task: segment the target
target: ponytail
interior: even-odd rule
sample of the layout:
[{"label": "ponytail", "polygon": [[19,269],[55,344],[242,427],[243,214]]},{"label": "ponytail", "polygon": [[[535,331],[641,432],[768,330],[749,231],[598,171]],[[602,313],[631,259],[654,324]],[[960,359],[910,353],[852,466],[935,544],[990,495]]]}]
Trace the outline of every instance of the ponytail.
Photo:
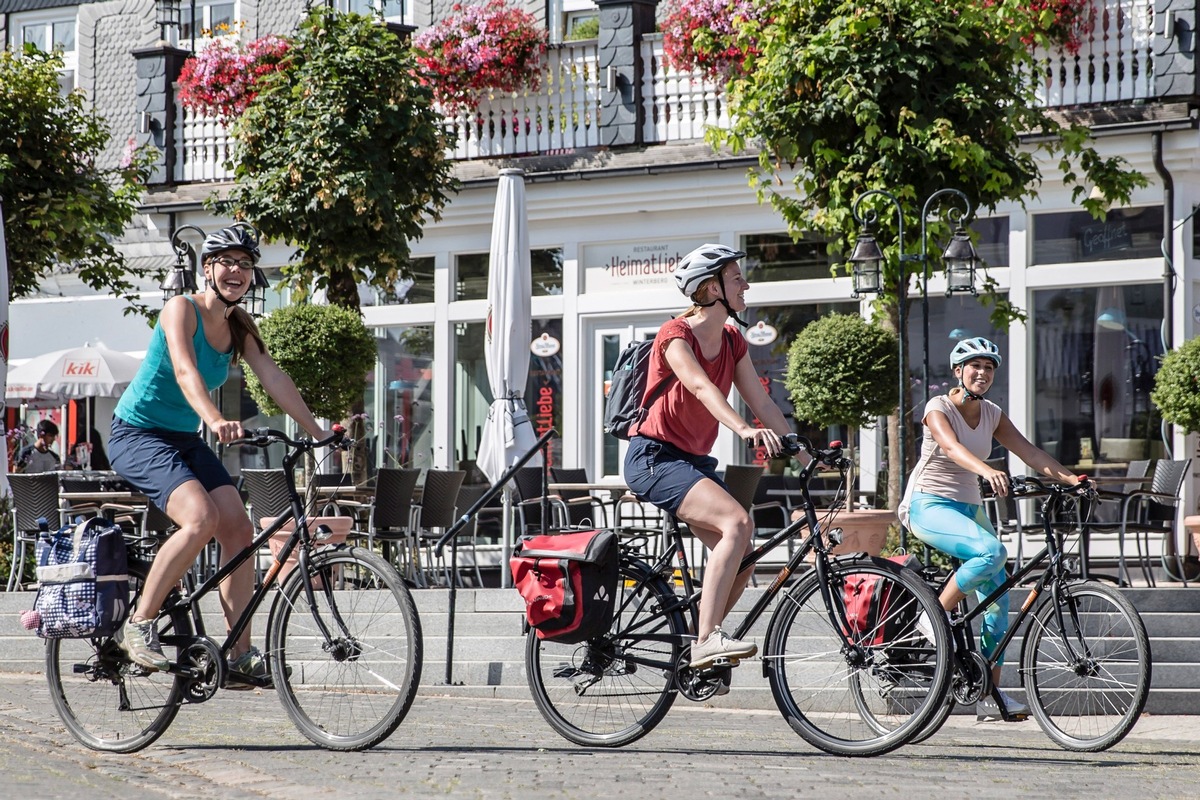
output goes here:
[{"label": "ponytail", "polygon": [[238,306],[232,306],[227,309],[226,317],[229,323],[232,337],[233,358],[232,363],[236,364],[241,359],[247,339],[251,340],[258,349],[258,353],[266,353],[266,347],[259,330],[253,318],[245,309]]}]

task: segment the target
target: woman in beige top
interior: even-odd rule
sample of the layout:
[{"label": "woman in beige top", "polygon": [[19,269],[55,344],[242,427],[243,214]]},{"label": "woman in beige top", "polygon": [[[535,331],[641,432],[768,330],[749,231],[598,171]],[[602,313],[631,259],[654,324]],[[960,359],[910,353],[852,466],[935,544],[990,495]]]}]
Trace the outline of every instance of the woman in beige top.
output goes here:
[{"label": "woman in beige top", "polygon": [[[909,480],[907,492],[900,510],[902,520],[920,541],[963,562],[939,597],[944,608],[951,611],[973,590],[982,601],[1004,582],[1007,553],[983,511],[979,480],[987,482],[998,497],[1008,494],[1008,474],[985,463],[994,439],[1039,473],[1074,486],[1079,480],[1051,456],[1028,441],[997,405],[983,398],[992,385],[1002,358],[995,344],[981,337],[960,341],[951,352],[951,367],[959,384],[946,395],[930,398],[923,415],[924,433],[921,456]],[[1008,629],[1008,597],[1006,593],[984,613],[980,639],[981,651],[989,658]],[[1027,707],[998,690],[977,704],[977,719],[1016,721],[1028,717]],[[993,685],[999,687],[1003,660],[1001,653],[993,670]]]}]

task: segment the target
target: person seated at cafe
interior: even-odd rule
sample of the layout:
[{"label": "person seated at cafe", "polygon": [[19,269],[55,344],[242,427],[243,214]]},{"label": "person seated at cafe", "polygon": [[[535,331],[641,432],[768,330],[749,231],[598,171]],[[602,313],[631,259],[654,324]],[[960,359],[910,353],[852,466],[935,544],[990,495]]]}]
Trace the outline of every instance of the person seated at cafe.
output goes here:
[{"label": "person seated at cafe", "polygon": [[21,473],[39,473],[59,470],[61,462],[57,453],[50,449],[52,444],[59,434],[59,430],[56,424],[49,420],[42,420],[37,425],[35,430],[36,436],[35,442],[19,450],[15,465],[15,471]]},{"label": "person seated at cafe", "polygon": [[[70,446],[68,453],[68,467],[101,471],[107,471],[111,468],[104,449],[102,440],[97,430],[92,427],[88,442],[78,440]],[[84,453],[79,449],[84,447]]]}]

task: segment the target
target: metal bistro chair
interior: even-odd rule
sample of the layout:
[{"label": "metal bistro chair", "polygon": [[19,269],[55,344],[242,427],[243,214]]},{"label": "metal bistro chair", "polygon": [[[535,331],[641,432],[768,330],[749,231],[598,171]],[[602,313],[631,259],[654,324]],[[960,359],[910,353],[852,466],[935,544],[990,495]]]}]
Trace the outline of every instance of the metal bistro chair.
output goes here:
[{"label": "metal bistro chair", "polygon": [[[280,467],[273,469],[241,469],[242,488],[247,498],[248,511],[256,535],[262,532],[260,520],[265,517],[277,517],[290,512],[290,504],[284,472]],[[259,578],[263,577],[260,570]]]},{"label": "metal bistro chair", "polygon": [[[599,528],[607,527],[608,523],[606,509],[603,501],[585,490],[559,490],[557,493],[566,507],[567,521],[570,526],[575,527],[589,526]],[[572,468],[550,467],[551,481],[555,483],[591,483],[585,468]]]},{"label": "metal bistro chair", "polygon": [[[433,568],[434,557],[432,545],[440,535],[434,531],[441,531],[453,525],[456,519],[457,498],[459,490],[466,476],[466,472],[461,470],[441,470],[429,469],[426,474],[421,494],[421,501],[414,509],[411,545],[415,566],[415,574],[421,585],[428,586],[419,561],[420,547],[425,546],[430,579],[438,573]],[[443,562],[440,569],[447,580],[447,587],[454,576],[450,576]]]},{"label": "metal bistro chair", "polygon": [[345,500],[339,501],[339,505],[355,512],[358,517],[366,514],[365,531],[369,548],[373,549],[375,542],[379,541],[385,558],[396,565],[403,575],[416,586],[420,581],[416,557],[411,547],[413,536],[414,495],[421,473],[421,469],[395,468],[380,468],[375,479],[375,494],[369,503]]},{"label": "metal bistro chair", "polygon": [[1084,530],[1087,534],[1116,534],[1118,538],[1119,578],[1122,585],[1129,585],[1124,545],[1127,534],[1132,534],[1137,550],[1139,565],[1149,586],[1156,585],[1150,560],[1149,545],[1150,534],[1162,534],[1165,546],[1169,538],[1174,536],[1175,508],[1190,466],[1190,459],[1178,460],[1159,460],[1155,464],[1149,488],[1108,495],[1121,502],[1116,522],[1085,523]]},{"label": "metal bistro chair", "polygon": [[9,474],[8,478],[12,493],[13,543],[7,588],[10,592],[21,585],[25,561],[37,542],[40,528],[38,520],[43,517],[52,531],[60,524],[59,489],[59,475],[53,472],[32,474]]}]

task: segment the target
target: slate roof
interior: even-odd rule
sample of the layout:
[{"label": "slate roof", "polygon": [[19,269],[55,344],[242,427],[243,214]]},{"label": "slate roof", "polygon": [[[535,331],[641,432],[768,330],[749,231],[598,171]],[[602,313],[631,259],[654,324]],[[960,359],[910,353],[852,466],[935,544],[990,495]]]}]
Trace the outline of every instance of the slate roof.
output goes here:
[{"label": "slate roof", "polygon": [[58,8],[68,8],[88,4],[99,0],[79,0],[75,2],[69,2],[65,0],[0,0],[0,13],[10,13]]}]

